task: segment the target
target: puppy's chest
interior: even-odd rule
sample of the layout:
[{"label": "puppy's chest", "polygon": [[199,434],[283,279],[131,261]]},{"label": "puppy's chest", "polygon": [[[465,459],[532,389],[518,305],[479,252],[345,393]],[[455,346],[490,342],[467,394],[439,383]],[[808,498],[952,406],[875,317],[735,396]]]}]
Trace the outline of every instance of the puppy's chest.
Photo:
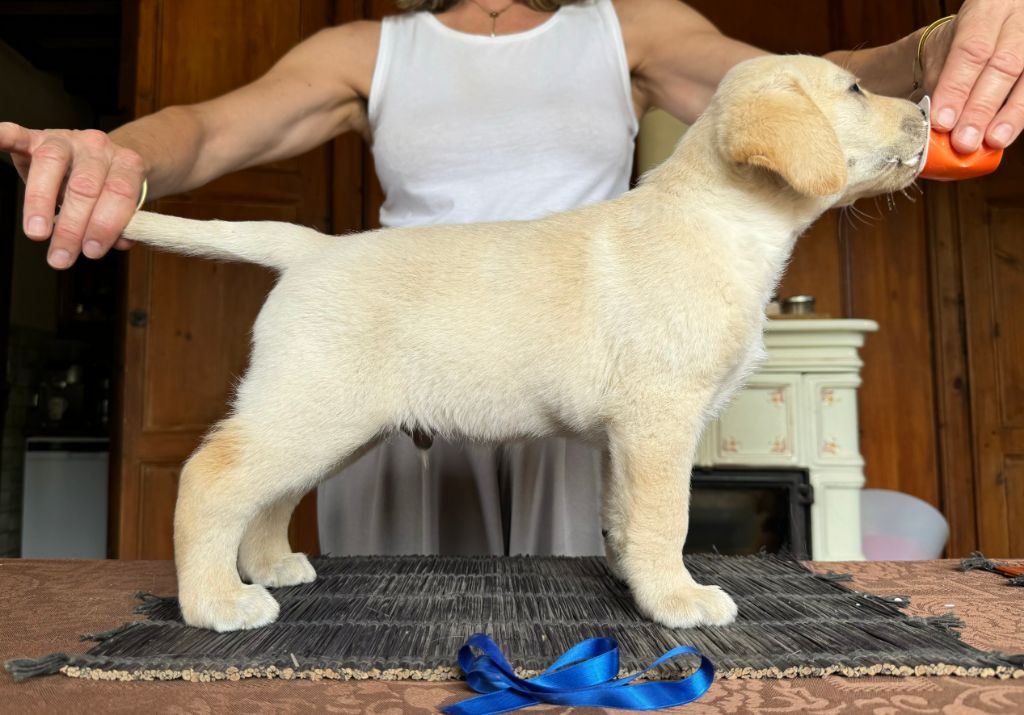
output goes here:
[{"label": "puppy's chest", "polygon": [[738,352],[738,356],[734,363],[727,368],[710,406],[709,413],[716,416],[731,400],[736,393],[746,382],[749,378],[763,363],[767,358],[760,327],[757,332],[743,349]]}]

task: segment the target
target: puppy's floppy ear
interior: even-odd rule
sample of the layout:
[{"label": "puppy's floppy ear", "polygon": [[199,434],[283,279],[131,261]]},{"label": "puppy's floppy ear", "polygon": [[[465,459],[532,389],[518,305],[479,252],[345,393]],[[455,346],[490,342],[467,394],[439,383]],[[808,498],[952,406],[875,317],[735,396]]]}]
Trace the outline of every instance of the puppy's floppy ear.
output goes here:
[{"label": "puppy's floppy ear", "polygon": [[720,128],[724,154],[729,161],[762,167],[777,173],[796,191],[807,196],[823,197],[838,193],[845,186],[847,179],[846,162],[835,132],[827,118],[795,80],[736,97],[726,113],[724,126]]}]

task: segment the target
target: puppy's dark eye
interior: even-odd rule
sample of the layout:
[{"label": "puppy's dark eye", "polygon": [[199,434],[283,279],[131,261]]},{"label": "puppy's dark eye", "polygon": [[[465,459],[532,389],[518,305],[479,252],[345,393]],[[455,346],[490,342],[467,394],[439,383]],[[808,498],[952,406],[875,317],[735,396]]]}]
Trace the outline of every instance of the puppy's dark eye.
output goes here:
[{"label": "puppy's dark eye", "polygon": [[849,88],[849,92],[857,94],[863,94],[862,90],[859,84],[855,82]]}]

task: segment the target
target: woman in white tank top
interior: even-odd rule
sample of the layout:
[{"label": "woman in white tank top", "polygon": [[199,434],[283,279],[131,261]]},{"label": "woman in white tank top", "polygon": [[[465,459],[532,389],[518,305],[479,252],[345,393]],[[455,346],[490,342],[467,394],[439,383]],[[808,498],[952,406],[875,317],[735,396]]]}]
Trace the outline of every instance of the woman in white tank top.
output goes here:
[{"label": "woman in white tank top", "polygon": [[[478,14],[497,36],[459,31],[431,12],[412,12],[384,19],[368,103],[376,169],[386,195],[380,218],[385,227],[528,219],[615,197],[628,189],[638,121],[631,97],[630,76],[618,18],[610,0],[584,0],[564,5],[529,29],[502,35],[502,12],[491,13],[467,0],[457,9]],[[601,451],[577,440],[553,438],[505,446],[450,444],[436,438],[425,462],[408,436],[397,435],[321,486],[318,500],[321,549],[336,554],[378,553],[603,554],[600,519]],[[451,5],[443,0],[427,0],[416,5]]]}]

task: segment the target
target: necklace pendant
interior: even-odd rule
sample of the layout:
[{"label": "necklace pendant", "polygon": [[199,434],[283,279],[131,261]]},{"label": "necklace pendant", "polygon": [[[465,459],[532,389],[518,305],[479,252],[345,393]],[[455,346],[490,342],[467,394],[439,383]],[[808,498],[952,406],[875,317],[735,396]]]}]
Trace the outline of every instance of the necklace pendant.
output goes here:
[{"label": "necklace pendant", "polygon": [[490,37],[494,38],[497,37],[496,28],[497,19],[503,14],[515,5],[516,0],[511,0],[507,6],[500,10],[493,10],[486,7],[478,0],[470,0],[473,4],[477,6],[489,16],[492,22]]}]

